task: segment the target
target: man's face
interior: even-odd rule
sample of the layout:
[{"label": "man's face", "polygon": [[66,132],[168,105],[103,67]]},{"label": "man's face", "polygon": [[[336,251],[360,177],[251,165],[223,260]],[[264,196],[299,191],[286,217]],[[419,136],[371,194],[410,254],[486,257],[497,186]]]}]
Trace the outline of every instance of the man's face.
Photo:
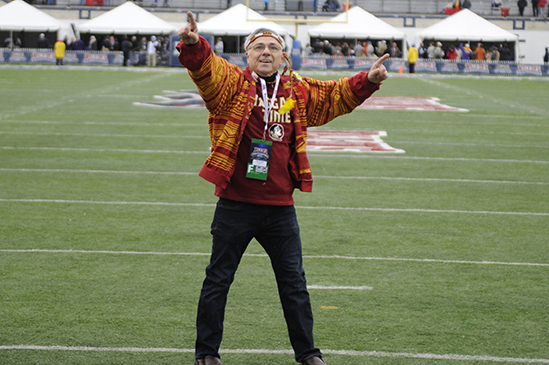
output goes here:
[{"label": "man's face", "polygon": [[251,70],[264,77],[268,77],[277,71],[283,60],[283,54],[281,45],[274,38],[267,36],[256,39],[250,46],[246,52],[247,62]]}]

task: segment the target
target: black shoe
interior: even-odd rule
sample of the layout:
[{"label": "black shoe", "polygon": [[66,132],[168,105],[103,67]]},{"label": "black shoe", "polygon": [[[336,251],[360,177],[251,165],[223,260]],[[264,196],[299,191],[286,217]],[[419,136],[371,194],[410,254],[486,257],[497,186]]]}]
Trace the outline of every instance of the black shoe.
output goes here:
[{"label": "black shoe", "polygon": [[196,359],[194,365],[223,365],[220,360],[219,358],[212,356],[207,355],[204,359]]},{"label": "black shoe", "polygon": [[314,355],[302,361],[302,364],[305,365],[326,365],[325,361],[319,356],[318,355]]}]

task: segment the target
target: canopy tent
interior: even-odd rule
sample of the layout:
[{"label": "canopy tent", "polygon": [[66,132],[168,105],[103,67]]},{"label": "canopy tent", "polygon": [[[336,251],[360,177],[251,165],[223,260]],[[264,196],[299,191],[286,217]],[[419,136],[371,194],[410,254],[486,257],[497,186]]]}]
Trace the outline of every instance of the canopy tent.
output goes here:
[{"label": "canopy tent", "polygon": [[0,7],[0,32],[9,32],[9,37],[13,39],[13,33],[18,31],[17,37],[22,39],[24,47],[34,47],[36,44],[37,35],[32,33],[46,33],[47,38],[49,38],[50,43],[55,39],[63,38],[66,35],[74,37],[74,34],[71,28],[58,20],[22,0],[15,0]]},{"label": "canopy tent", "polygon": [[499,27],[467,9],[464,9],[437,23],[416,33],[416,37],[420,39],[431,39],[439,41],[445,41],[464,42],[468,41],[493,42],[518,42],[518,35],[509,32]]},{"label": "canopy tent", "polygon": [[277,32],[280,35],[285,38],[287,45],[291,46],[289,37],[289,33],[287,29],[271,21],[268,21],[267,18],[242,4],[238,4],[202,22],[197,23],[200,34],[210,35],[222,38],[225,45],[225,52],[232,53],[241,53],[243,44],[246,37],[255,30],[259,28],[267,28]]},{"label": "canopy tent", "polygon": [[14,0],[0,8],[0,30],[5,31],[16,31],[39,32],[49,32],[58,31],[61,27],[60,22],[54,18],[22,0]]},{"label": "canopy tent", "polygon": [[156,35],[161,34],[168,34],[176,32],[176,28],[169,23],[161,19],[144,9],[136,5],[132,2],[128,1],[97,17],[88,21],[78,25],[78,30],[82,33],[105,34],[123,34],[127,35],[134,34],[152,34]]},{"label": "canopy tent", "polygon": [[287,36],[289,33],[287,29],[273,22],[267,20],[267,18],[242,4],[237,4],[221,13],[210,18],[198,24],[199,33],[210,34],[216,36],[248,36],[250,33],[259,28],[267,28],[275,31],[282,36]]},{"label": "canopy tent", "polygon": [[368,39],[387,40],[403,40],[407,37],[404,33],[359,7],[355,6],[350,9],[346,12],[338,15],[331,19],[331,22],[323,23],[310,29],[308,33],[310,37],[319,38],[357,39],[362,40]]},{"label": "canopy tent", "polygon": [[477,42],[490,43],[494,44],[507,42],[511,44],[512,56],[516,61],[518,57],[519,36],[509,32],[499,27],[467,9],[464,9],[437,23],[416,33],[416,37],[420,40],[418,43],[424,40],[428,40],[459,43],[464,42]]}]

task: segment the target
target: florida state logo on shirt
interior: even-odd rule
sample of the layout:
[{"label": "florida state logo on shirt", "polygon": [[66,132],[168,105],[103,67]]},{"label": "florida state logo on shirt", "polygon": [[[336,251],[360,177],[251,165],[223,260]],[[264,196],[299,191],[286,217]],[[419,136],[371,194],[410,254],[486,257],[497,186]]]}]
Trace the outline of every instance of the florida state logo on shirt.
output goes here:
[{"label": "florida state logo on shirt", "polygon": [[282,140],[284,136],[284,129],[283,125],[277,123],[273,124],[269,127],[269,135],[272,140],[278,141],[282,141]]}]

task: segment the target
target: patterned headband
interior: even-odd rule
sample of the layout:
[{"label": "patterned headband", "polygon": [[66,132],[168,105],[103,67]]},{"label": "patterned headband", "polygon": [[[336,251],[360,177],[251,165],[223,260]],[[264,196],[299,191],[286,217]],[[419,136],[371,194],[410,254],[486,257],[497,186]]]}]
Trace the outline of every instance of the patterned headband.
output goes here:
[{"label": "patterned headband", "polygon": [[283,38],[273,31],[266,29],[260,29],[255,34],[253,33],[247,38],[244,45],[246,51],[248,50],[252,42],[261,37],[271,37],[275,39],[282,47],[283,51],[285,48],[285,42]]}]

